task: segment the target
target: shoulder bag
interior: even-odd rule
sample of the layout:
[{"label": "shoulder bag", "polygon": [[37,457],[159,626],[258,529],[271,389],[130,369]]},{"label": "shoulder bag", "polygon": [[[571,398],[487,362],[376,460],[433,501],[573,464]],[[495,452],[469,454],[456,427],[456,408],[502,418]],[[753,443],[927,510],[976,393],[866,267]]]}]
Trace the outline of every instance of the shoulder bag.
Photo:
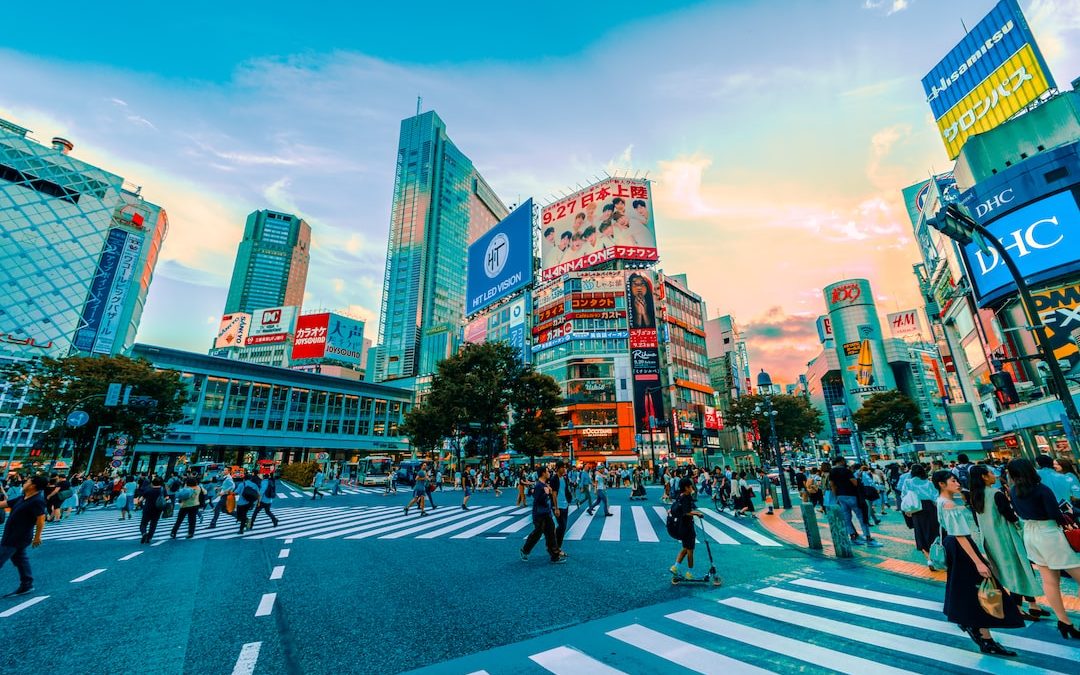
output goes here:
[{"label": "shoulder bag", "polygon": [[906,514],[912,515],[921,511],[922,510],[921,501],[916,493],[912,491],[906,491],[901,500],[901,511]]},{"label": "shoulder bag", "polygon": [[1000,619],[1004,619],[1004,596],[1001,588],[993,577],[983,579],[978,588],[978,596],[979,604],[986,613],[995,618]]},{"label": "shoulder bag", "polygon": [[936,570],[947,570],[947,564],[946,553],[942,542],[941,529],[939,535],[932,544],[929,549],[930,562]]},{"label": "shoulder bag", "polygon": [[1065,537],[1074,552],[1080,552],[1080,527],[1071,515],[1064,515],[1066,522],[1062,527]]}]

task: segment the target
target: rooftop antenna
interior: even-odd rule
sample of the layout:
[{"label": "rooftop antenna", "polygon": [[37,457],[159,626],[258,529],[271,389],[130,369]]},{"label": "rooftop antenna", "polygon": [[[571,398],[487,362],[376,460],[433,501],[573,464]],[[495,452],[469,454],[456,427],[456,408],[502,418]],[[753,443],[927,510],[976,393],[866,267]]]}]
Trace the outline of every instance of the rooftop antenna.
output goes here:
[{"label": "rooftop antenna", "polygon": [[962,26],[965,35],[969,32],[963,19],[962,18],[960,19]]},{"label": "rooftop antenna", "polygon": [[421,113],[422,101],[422,97],[418,94],[417,99],[416,115],[419,116]]}]

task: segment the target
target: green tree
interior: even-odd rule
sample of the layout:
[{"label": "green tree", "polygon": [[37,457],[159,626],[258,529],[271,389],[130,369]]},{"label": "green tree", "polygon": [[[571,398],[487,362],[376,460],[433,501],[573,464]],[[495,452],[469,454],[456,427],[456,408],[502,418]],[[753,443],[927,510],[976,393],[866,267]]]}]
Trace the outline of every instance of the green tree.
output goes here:
[{"label": "green tree", "polygon": [[535,458],[558,452],[561,446],[558,435],[559,421],[553,409],[562,403],[562,392],[557,382],[551,377],[528,368],[512,385],[512,405],[515,412],[514,421],[509,430],[509,442],[515,450],[530,457],[530,463],[535,464]]},{"label": "green tree", "polygon": [[897,445],[905,435],[907,423],[911,423],[913,436],[923,432],[921,412],[916,402],[904,393],[894,390],[874,394],[866,399],[861,408],[852,416],[862,432],[891,437]]},{"label": "green tree", "polygon": [[[59,359],[44,358],[18,364],[11,368],[7,378],[15,385],[27,388],[27,403],[18,411],[17,415],[55,422],[55,426],[43,435],[43,442],[58,454],[62,444],[71,443],[73,447],[72,468],[76,470],[86,466],[96,431],[100,426],[110,426],[108,433],[127,435],[129,452],[142,441],[161,439],[171,425],[182,418],[187,393],[177,371],[157,370],[147,359],[137,360],[122,356],[71,356]],[[131,387],[131,397],[140,397],[127,405],[105,406],[105,394],[111,382]],[[89,420],[83,427],[71,428],[66,425],[66,417],[76,409],[88,412]],[[105,452],[96,454],[95,465],[101,467],[107,459]]]},{"label": "green tree", "polygon": [[[811,433],[818,434],[823,430],[823,424],[820,414],[804,396],[792,395],[770,395],[773,410],[776,411],[775,423],[778,442],[789,441],[799,442]],[[751,395],[738,398],[732,404],[727,416],[728,420],[746,430],[753,430],[753,422],[757,421],[759,431],[765,444],[768,444],[771,432],[769,419],[766,413],[767,408],[764,395]]]},{"label": "green tree", "polygon": [[525,452],[538,452],[538,457],[557,445],[557,421],[551,409],[562,402],[558,386],[552,378],[538,374],[529,366],[521,364],[518,351],[505,342],[466,344],[456,355],[439,363],[428,395],[406,414],[403,430],[415,447],[424,452],[435,451],[447,437],[466,436],[460,442],[468,455],[493,456],[512,409],[517,415],[510,431],[511,442]]}]

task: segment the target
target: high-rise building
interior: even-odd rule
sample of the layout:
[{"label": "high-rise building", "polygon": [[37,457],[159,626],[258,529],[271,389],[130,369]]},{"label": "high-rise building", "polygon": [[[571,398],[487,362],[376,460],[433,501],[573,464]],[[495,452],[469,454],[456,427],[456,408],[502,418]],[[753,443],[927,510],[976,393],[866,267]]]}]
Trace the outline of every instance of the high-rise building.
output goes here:
[{"label": "high-rise building", "polygon": [[0,358],[61,357],[74,353],[115,354],[126,352],[132,347],[161,245],[169,227],[165,210],[144,200],[138,188],[126,188],[123,178],[71,156],[72,143],[56,137],[48,147],[31,138],[28,130],[0,119],[0,280],[4,301],[0,307]]},{"label": "high-rise building", "polygon": [[[748,353],[746,343],[742,338],[740,330],[734,318],[729,314],[705,321],[706,347],[708,358],[710,384],[716,393],[715,406],[719,411],[722,419],[727,416],[734,401],[742,396],[749,395],[747,382],[750,376]],[[745,450],[747,446],[745,438],[738,428],[726,423],[718,435],[719,447],[725,451]]]},{"label": "high-rise building", "polygon": [[460,343],[465,310],[465,287],[468,244],[498,223],[509,211],[474,168],[473,163],[448,137],[445,124],[433,110],[404,120],[401,124],[379,328],[375,379],[381,381],[423,378],[432,374],[438,362],[453,354]]},{"label": "high-rise building", "polygon": [[285,306],[300,306],[303,302],[309,262],[311,230],[307,222],[294,215],[261,209],[249,214],[238,250],[224,312],[228,314],[239,312],[248,314],[257,309]]}]

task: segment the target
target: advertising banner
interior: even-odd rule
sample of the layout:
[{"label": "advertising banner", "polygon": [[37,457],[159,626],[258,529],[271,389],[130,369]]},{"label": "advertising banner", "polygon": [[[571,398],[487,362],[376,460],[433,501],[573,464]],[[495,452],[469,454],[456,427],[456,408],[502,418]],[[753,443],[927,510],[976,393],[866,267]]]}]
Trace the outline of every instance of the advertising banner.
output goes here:
[{"label": "advertising banner", "polygon": [[243,346],[251,324],[251,315],[246,313],[234,313],[225,315],[221,319],[215,344],[215,348],[239,347]]},{"label": "advertising banner", "polygon": [[298,309],[295,305],[278,307],[256,310],[252,313],[252,324],[245,342],[246,346],[287,342],[288,334],[292,332]]},{"label": "advertising banner", "polygon": [[1031,294],[1032,298],[1041,321],[1049,330],[1049,345],[1057,359],[1075,361],[1078,352],[1077,345],[1069,339],[1073,333],[1080,330],[1080,284],[1070,284]]},{"label": "advertising banner", "polygon": [[828,316],[822,315],[817,318],[816,323],[817,332],[819,337],[819,341],[822,345],[828,340],[834,339],[831,323],[831,321]]},{"label": "advertising banner", "polygon": [[860,409],[864,400],[871,395],[895,388],[895,381],[885,355],[881,329],[869,284],[864,278],[838,282],[826,287],[824,293],[836,342],[847,407],[854,411]]},{"label": "advertising banner", "polygon": [[297,319],[291,358],[295,360],[309,358],[321,358],[326,354],[327,336],[329,325],[330,313],[323,313],[302,315]]},{"label": "advertising banner", "polygon": [[532,225],[532,201],[530,197],[503,220],[469,246],[467,256],[466,313],[472,315],[532,282],[533,258]]},{"label": "advertising banner", "polygon": [[851,422],[849,412],[845,405],[832,405],[832,413],[835,424],[836,431],[838,436],[850,436],[853,428]]},{"label": "advertising banner", "polygon": [[1055,85],[1016,0],[1001,0],[921,81],[950,159],[956,159],[965,140],[972,135],[990,130],[1026,106]]},{"label": "advertising banner", "polygon": [[89,352],[94,347],[94,341],[101,323],[109,291],[112,285],[128,235],[124,230],[114,228],[109,231],[91,283],[87,298],[78,327],[74,335],[73,344],[76,349]]},{"label": "advertising banner", "polygon": [[890,333],[893,338],[920,337],[922,333],[918,309],[910,309],[887,314],[887,322],[890,328]]},{"label": "advertising banner", "polygon": [[722,412],[711,406],[704,406],[704,428],[711,430],[723,430],[724,428]]},{"label": "advertising banner", "polygon": [[547,281],[572,271],[583,270],[601,263],[619,259],[653,261],[658,260],[649,181],[623,178],[609,178],[543,208],[541,212],[541,279]]},{"label": "advertising banner", "polygon": [[113,280],[106,298],[102,320],[92,349],[94,353],[111,354],[120,326],[120,322],[127,294],[137,272],[137,266],[144,240],[143,234],[127,233]]},{"label": "advertising banner", "polygon": [[633,384],[636,428],[639,433],[649,431],[650,418],[664,419],[663,398],[660,394],[660,367],[658,347],[656,277],[651,270],[626,271],[626,285],[629,338]]},{"label": "advertising banner", "polygon": [[[1076,253],[1080,248],[1080,210],[1073,192],[1063,191],[1052,195],[983,224],[1009,251],[1020,272],[1029,284],[1041,283],[1080,269],[1080,260]],[[980,306],[985,306],[1005,296],[1016,292],[1012,277],[996,252],[992,248],[989,254],[982,252],[975,243],[963,247],[963,254],[976,299]]]},{"label": "advertising banner", "polygon": [[338,314],[332,313],[328,317],[325,347],[325,358],[330,358],[354,366],[363,366],[363,358],[364,322]]}]

